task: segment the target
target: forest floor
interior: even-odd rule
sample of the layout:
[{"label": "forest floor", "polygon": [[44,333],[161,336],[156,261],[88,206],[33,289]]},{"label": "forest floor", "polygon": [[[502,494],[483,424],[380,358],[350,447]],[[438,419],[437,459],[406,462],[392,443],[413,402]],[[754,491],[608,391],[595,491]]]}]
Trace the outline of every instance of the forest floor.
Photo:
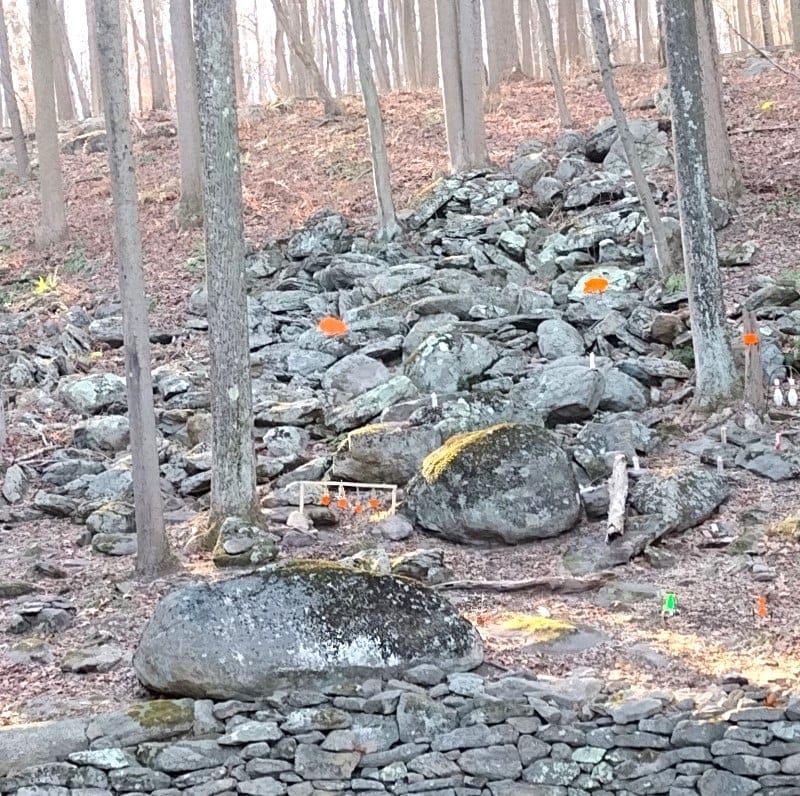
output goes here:
[{"label": "forest floor", "polygon": [[[660,547],[672,561],[665,569],[640,557],[614,571],[619,582],[637,584],[642,601],[616,603],[598,591],[566,596],[456,592],[449,594],[486,635],[489,670],[528,668],[538,674],[560,675],[589,670],[623,688],[707,690],[725,673],[736,672],[779,692],[800,687],[800,600],[800,534],[781,536],[773,527],[790,514],[800,515],[797,483],[773,484],[738,469],[730,475],[734,492],[714,521],[723,527],[740,528],[745,511],[764,532],[753,549],[778,575],[774,581],[761,585],[742,572],[741,557],[709,544],[708,524],[665,540]],[[104,709],[146,697],[126,662],[106,674],[64,674],[58,666],[66,650],[84,647],[92,638],[112,640],[129,655],[158,598],[181,581],[220,577],[204,556],[184,551],[193,521],[170,526],[183,568],[176,576],[142,587],[132,579],[131,560],[97,556],[77,545],[78,526],[50,519],[1,530],[0,578],[28,578],[76,603],[79,615],[69,628],[48,640],[32,665],[7,654],[18,639],[0,631],[0,725]],[[365,118],[360,104],[348,99],[344,118],[322,121],[319,103],[305,101],[248,113],[242,127],[246,236],[253,246],[285,234],[323,206],[334,207],[366,230],[371,224],[373,201]],[[746,191],[731,225],[720,234],[725,243],[754,240],[760,249],[753,267],[724,270],[728,302],[741,301],[759,276],[800,268],[800,161],[797,157],[797,132],[800,128],[800,57],[782,54],[780,62],[794,77],[774,68],[750,78],[743,73],[745,58],[725,60],[725,91],[729,130]],[[5,181],[0,189],[0,308],[33,309],[42,323],[72,304],[92,305],[114,300],[117,292],[106,154],[64,156],[71,242],[37,254],[29,246],[39,204],[34,188]],[[175,137],[152,137],[137,141],[139,191],[148,288],[152,300],[153,324],[174,327],[185,315],[188,295],[203,275],[194,258],[203,250],[201,231],[178,232],[173,221],[179,183]],[[448,168],[444,124],[438,91],[390,94],[383,101],[397,206],[402,207]],[[510,548],[475,549],[416,534],[405,542],[388,544],[391,554],[422,547],[440,547],[456,578],[503,580],[559,574],[567,537]],[[545,83],[519,82],[505,86],[486,112],[489,151],[501,168],[525,138],[552,142],[558,131],[551,88]],[[525,631],[501,631],[494,620],[509,611],[550,615],[588,629],[589,647],[533,643]],[[609,113],[596,76],[570,81],[568,95],[577,128],[588,132]],[[665,85],[664,71],[640,66],[616,70],[620,92],[631,115],[648,117],[653,111],[631,111],[635,102]],[[301,556],[339,557],[370,544],[369,537],[343,527],[317,547],[299,550]],[[661,465],[672,466],[685,458],[678,447],[692,436],[691,428],[682,427],[662,452]],[[43,296],[31,293],[30,280],[56,272],[59,289]],[[661,616],[661,593],[676,591],[680,612],[666,625]],[[61,579],[44,582],[35,565],[51,561],[63,571]],[[759,617],[754,609],[757,595],[768,596],[769,617]],[[0,628],[8,624],[7,604],[0,604]],[[13,445],[14,456],[27,452]]]}]

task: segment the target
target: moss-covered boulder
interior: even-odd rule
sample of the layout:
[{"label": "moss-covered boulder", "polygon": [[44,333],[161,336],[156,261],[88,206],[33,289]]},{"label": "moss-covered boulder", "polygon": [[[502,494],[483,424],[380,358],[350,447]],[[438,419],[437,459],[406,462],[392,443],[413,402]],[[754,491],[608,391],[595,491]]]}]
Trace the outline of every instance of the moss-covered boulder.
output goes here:
[{"label": "moss-covered boulder", "polygon": [[422,663],[434,664],[447,671],[466,671],[482,663],[481,636],[446,600],[416,583],[405,579],[355,572],[327,562],[309,561],[268,568],[255,574],[216,583],[194,585],[178,589],[162,600],[145,628],[132,662],[140,681],[152,691],[171,695],[217,698],[258,698],[277,688],[302,686],[319,687],[364,677],[394,675]]},{"label": "moss-covered boulder", "polygon": [[514,544],[557,535],[573,527],[580,516],[579,490],[570,462],[552,432],[529,425],[505,423],[452,437],[424,460],[420,473],[409,486],[409,504],[421,526],[452,540],[471,543],[498,541]]}]

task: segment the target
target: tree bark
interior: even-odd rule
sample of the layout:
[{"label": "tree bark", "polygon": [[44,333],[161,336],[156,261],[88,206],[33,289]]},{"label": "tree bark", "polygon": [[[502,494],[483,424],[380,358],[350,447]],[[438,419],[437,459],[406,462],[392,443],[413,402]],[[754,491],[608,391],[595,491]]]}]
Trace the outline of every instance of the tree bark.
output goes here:
[{"label": "tree bark", "polygon": [[210,531],[215,535],[225,518],[236,517],[253,522],[258,519],[248,325],[244,270],[244,237],[241,177],[234,72],[232,16],[230,0],[194,0],[194,27],[198,66],[198,82],[203,150],[206,266],[207,271],[212,430],[212,477]]},{"label": "tree bark", "polygon": [[177,213],[179,226],[184,227],[195,225],[202,220],[203,207],[202,200],[203,195],[201,169],[201,143],[195,49],[192,34],[191,0],[170,0],[170,22],[175,73],[177,121],[181,187],[181,195]]},{"label": "tree bark", "polygon": [[671,262],[665,229],[648,184],[614,83],[610,60],[610,49],[605,19],[600,4],[600,0],[588,0],[594,43],[605,94],[612,111],[616,126],[639,198],[642,204],[650,226],[661,278],[665,279],[676,270],[677,264]]},{"label": "tree bark", "polygon": [[703,102],[705,114],[706,138],[711,192],[713,196],[729,201],[735,200],[741,194],[741,184],[734,160],[727,131],[725,110],[722,98],[721,73],[719,61],[718,41],[714,21],[714,10],[711,0],[696,0],[696,9],[698,49],[701,67]]},{"label": "tree bark", "polygon": [[709,208],[709,183],[700,62],[698,50],[696,10],[694,2],[680,3],[666,2],[664,8],[668,70],[673,112],[672,122],[683,245],[696,371],[695,406],[706,411],[732,402],[740,388],[737,378],[727,333],[722,284],[718,262],[716,241]]},{"label": "tree bark", "polygon": [[420,0],[418,14],[420,29],[421,52],[420,65],[420,79],[422,87],[436,87],[439,81],[438,69],[437,34],[435,4],[429,0]]},{"label": "tree bark", "polygon": [[70,121],[76,119],[76,112],[69,79],[66,54],[64,49],[60,26],[57,21],[62,14],[57,0],[50,0],[49,6],[50,40],[53,77],[58,115],[58,119],[62,121]]},{"label": "tree bark", "polygon": [[41,210],[40,221],[35,234],[37,248],[44,248],[63,238],[67,234],[65,200],[59,154],[58,131],[54,96],[52,34],[49,0],[29,0],[31,43],[31,70],[36,110],[35,117],[35,132],[39,163],[39,179]]},{"label": "tree bark", "polygon": [[402,17],[401,28],[401,39],[406,81],[406,85],[417,89],[420,85],[420,57],[416,21],[415,0],[400,0]]},{"label": "tree bark", "polygon": [[514,22],[514,9],[513,0],[495,0],[490,3],[483,3],[484,14],[487,57],[488,87],[490,92],[497,90],[502,82],[519,62],[516,33]]},{"label": "tree bark", "polygon": [[87,21],[90,79],[91,105],[93,116],[99,116],[102,112],[103,102],[98,60],[97,45],[96,16],[95,7],[97,0],[85,0]]},{"label": "tree bark", "polygon": [[482,100],[483,70],[481,38],[480,5],[479,0],[436,0],[442,82],[446,128],[451,167],[456,173],[487,166],[489,162],[486,142]]},{"label": "tree bark", "polygon": [[241,105],[246,102],[246,92],[244,86],[243,74],[241,60],[239,33],[239,24],[237,0],[232,0],[230,13],[231,15],[233,51],[234,73],[234,79],[235,83],[237,104]]},{"label": "tree bark", "polygon": [[129,122],[130,110],[122,52],[122,35],[118,3],[100,1],[97,7],[97,40],[102,77],[112,195],[115,217],[115,238],[119,271],[131,444],[137,545],[136,571],[140,577],[151,579],[175,568],[164,529],[150,359],[149,329],[143,272],[142,251],[138,212],[134,157]]},{"label": "tree bark", "polygon": [[159,62],[156,42],[154,20],[152,0],[143,0],[146,46],[149,78],[151,93],[151,110],[161,110],[167,107],[162,71]]},{"label": "tree bark", "polygon": [[537,6],[539,14],[540,32],[540,38],[543,43],[547,65],[554,88],[561,129],[568,129],[572,127],[572,118],[567,105],[566,97],[558,66],[553,39],[553,28],[547,0],[537,0]]},{"label": "tree bark", "polygon": [[369,42],[369,23],[367,0],[347,0],[351,10],[355,38],[359,72],[369,131],[372,160],[373,177],[378,209],[378,240],[388,241],[394,238],[400,230],[396,217],[392,195],[390,170],[378,94],[370,67]]},{"label": "tree bark", "polygon": [[761,24],[762,28],[763,42],[765,48],[770,48],[774,46],[774,38],[770,15],[769,0],[759,0],[759,7]]},{"label": "tree bark", "polygon": [[13,82],[9,44],[3,4],[3,0],[0,0],[0,79],[2,83],[3,95],[10,124],[15,152],[17,174],[21,182],[26,182],[30,176],[30,165],[26,142]]}]

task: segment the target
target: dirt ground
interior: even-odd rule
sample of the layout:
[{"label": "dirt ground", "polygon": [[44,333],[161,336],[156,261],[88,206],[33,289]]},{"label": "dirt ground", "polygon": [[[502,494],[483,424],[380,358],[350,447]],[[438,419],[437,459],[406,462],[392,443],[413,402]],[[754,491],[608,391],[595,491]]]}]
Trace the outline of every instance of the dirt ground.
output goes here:
[{"label": "dirt ground", "polygon": [[[460,609],[482,629],[487,641],[487,671],[526,668],[538,674],[565,674],[588,668],[621,688],[704,690],[725,673],[737,672],[780,693],[800,685],[800,607],[797,596],[800,538],[777,534],[773,526],[789,514],[800,514],[797,483],[772,484],[742,470],[730,474],[734,494],[708,524],[662,541],[662,562],[640,558],[614,571],[618,582],[638,584],[642,600],[629,604],[597,591],[565,596],[531,593],[448,592]],[[82,529],[66,521],[42,520],[0,530],[0,579],[25,578],[37,584],[43,595],[59,595],[77,605],[76,621],[68,629],[47,639],[32,662],[20,662],[8,653],[21,639],[4,632],[10,620],[10,601],[0,602],[0,725],[105,709],[145,697],[126,661],[108,674],[65,674],[58,667],[65,651],[84,646],[93,638],[110,640],[131,654],[142,626],[160,596],[180,582],[219,577],[203,556],[183,550],[192,532],[192,523],[174,524],[170,532],[183,568],[171,579],[143,585],[132,580],[132,560],[96,556],[76,543]],[[246,122],[242,128],[247,236],[254,245],[299,225],[324,202],[368,226],[372,202],[365,120],[360,106],[350,101],[345,119],[322,123],[318,105],[304,102],[269,110],[265,120]],[[727,300],[740,302],[759,276],[800,268],[800,162],[796,155],[796,131],[800,126],[800,57],[781,56],[781,63],[795,78],[775,69],[751,78],[742,75],[743,59],[726,59],[725,88],[732,142],[747,190],[736,217],[720,238],[725,243],[754,239],[760,249],[753,267],[725,270]],[[116,295],[106,156],[65,156],[71,242],[40,255],[27,247],[38,207],[33,189],[7,185],[8,196],[0,205],[0,289],[16,308],[33,308],[42,320],[75,303],[101,302]],[[175,325],[185,313],[187,295],[202,276],[191,261],[201,242],[200,231],[177,232],[173,219],[178,186],[175,138],[139,141],[139,175],[148,287],[153,300],[154,324]],[[401,207],[447,168],[444,128],[438,93],[392,93],[384,102],[397,203]],[[423,547],[440,547],[455,577],[494,580],[565,574],[560,561],[572,535],[517,547],[467,548],[419,534],[387,546],[392,553]],[[545,84],[513,83],[492,102],[486,117],[490,151],[498,164],[506,163],[519,142],[529,137],[552,141],[556,133],[551,89]],[[525,630],[500,632],[492,619],[509,611],[567,620],[581,628],[589,646],[579,651],[567,644],[537,644]],[[596,81],[585,78],[568,86],[577,127],[587,130],[608,113]],[[664,74],[651,67],[618,69],[620,89],[627,106],[664,85]],[[375,543],[343,527],[314,547],[295,551],[296,555],[337,557]],[[754,522],[763,534],[748,552],[734,554],[711,543],[711,521],[737,534]],[[657,467],[690,462],[679,446],[692,437],[691,423],[676,417],[684,433],[668,439]],[[34,297],[23,285],[58,268],[58,294]],[[774,582],[755,582],[746,563],[756,555],[778,574]],[[679,613],[665,624],[660,611],[663,591],[677,592]],[[43,562],[57,563],[64,577],[48,578],[35,568]],[[12,440],[11,453],[23,456],[35,442]],[[767,595],[769,615],[761,618],[755,610],[758,595]],[[174,352],[165,347],[160,354],[166,361]]]}]

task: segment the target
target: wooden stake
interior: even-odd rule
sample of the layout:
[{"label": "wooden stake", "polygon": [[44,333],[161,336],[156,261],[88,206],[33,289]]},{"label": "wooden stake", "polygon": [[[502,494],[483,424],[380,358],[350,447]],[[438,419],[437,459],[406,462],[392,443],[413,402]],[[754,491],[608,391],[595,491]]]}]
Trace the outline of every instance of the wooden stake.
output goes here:
[{"label": "wooden stake", "polygon": [[[745,379],[744,396],[745,402],[761,420],[766,412],[766,403],[762,381],[762,371],[760,347],[760,336],[754,345],[745,345]],[[757,334],[756,322],[752,312],[748,310],[743,310],[743,324],[744,334]]]},{"label": "wooden stake", "polygon": [[628,477],[626,457],[623,453],[617,453],[614,458],[611,475],[608,482],[609,498],[608,522],[606,538],[606,542],[617,536],[621,536],[624,532],[626,505],[628,490]]}]

